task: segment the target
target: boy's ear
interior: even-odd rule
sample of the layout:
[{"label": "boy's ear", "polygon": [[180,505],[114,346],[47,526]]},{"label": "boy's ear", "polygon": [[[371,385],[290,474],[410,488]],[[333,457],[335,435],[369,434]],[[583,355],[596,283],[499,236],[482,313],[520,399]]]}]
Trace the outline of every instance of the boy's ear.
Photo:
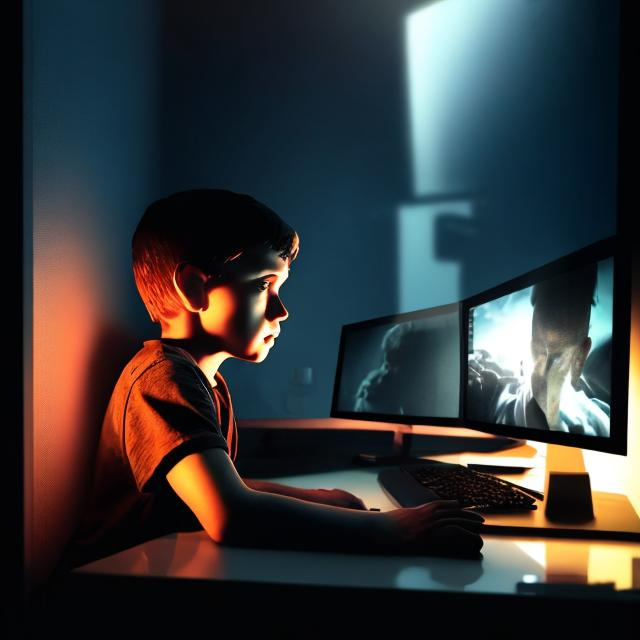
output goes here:
[{"label": "boy's ear", "polygon": [[199,268],[186,262],[182,262],[175,267],[173,278],[174,287],[177,293],[187,310],[195,313],[208,309],[208,297],[206,293],[205,283],[208,279],[207,275]]}]

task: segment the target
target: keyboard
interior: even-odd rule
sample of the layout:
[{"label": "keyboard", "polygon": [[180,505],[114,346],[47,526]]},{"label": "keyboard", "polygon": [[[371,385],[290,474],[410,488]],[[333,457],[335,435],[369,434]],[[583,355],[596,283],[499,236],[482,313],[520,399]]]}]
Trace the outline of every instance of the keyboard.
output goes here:
[{"label": "keyboard", "polygon": [[384,490],[402,507],[410,507],[440,499],[451,500],[458,500],[462,508],[483,513],[501,513],[536,509],[536,499],[508,483],[492,475],[472,470],[464,466],[436,461],[426,461],[418,465],[390,467],[379,472],[378,479]]}]

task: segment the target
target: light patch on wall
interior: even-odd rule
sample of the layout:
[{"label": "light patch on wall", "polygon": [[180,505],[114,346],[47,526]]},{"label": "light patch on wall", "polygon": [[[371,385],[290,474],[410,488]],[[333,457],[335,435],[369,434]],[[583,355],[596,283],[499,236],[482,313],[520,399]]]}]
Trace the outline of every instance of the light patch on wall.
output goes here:
[{"label": "light patch on wall", "polygon": [[[79,211],[57,213],[49,208],[34,227],[33,333],[33,432],[26,434],[26,453],[32,455],[33,481],[31,488],[32,512],[34,516],[31,533],[33,548],[42,553],[49,549],[52,554],[59,547],[58,543],[66,542],[78,498],[82,493],[75,484],[78,466],[84,458],[83,440],[77,436],[85,430],[89,382],[87,374],[101,314],[101,292],[95,266],[96,240],[78,223]],[[48,225],[47,220],[57,220],[56,224]]]},{"label": "light patch on wall", "polygon": [[419,196],[441,191],[449,192],[468,188],[469,184],[459,184],[458,177],[449,174],[445,161],[451,150],[444,148],[451,122],[464,115],[464,108],[473,109],[468,98],[477,93],[482,81],[478,76],[478,65],[488,66],[488,47],[494,40],[490,33],[498,30],[508,6],[501,0],[487,4],[460,0],[456,2],[439,1],[431,3],[408,15],[405,24],[405,31],[410,133],[413,157],[415,195]]}]

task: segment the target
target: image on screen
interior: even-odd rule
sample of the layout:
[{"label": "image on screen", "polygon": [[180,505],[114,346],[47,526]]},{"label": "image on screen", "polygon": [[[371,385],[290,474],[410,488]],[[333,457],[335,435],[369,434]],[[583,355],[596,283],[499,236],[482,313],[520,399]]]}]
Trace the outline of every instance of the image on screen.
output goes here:
[{"label": "image on screen", "polygon": [[468,363],[467,414],[469,418],[483,422],[601,437],[610,437],[611,371],[611,355],[613,312],[613,259],[610,258],[539,281],[533,285],[470,308],[468,319]]},{"label": "image on screen", "polygon": [[338,411],[380,414],[450,418],[457,418],[459,414],[460,370],[460,327],[459,310],[439,314],[371,325],[346,327],[343,331],[343,355],[337,406]]}]

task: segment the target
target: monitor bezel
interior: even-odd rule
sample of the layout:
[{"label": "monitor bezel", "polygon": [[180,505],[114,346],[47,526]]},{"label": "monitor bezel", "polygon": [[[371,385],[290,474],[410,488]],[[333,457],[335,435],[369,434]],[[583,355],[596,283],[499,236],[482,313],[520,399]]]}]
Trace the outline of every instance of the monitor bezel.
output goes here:
[{"label": "monitor bezel", "polygon": [[630,346],[630,257],[625,244],[618,237],[614,236],[595,243],[462,301],[461,327],[462,341],[461,379],[467,376],[469,349],[468,331],[470,310],[474,307],[525,288],[545,279],[587,264],[613,258],[613,305],[610,436],[606,438],[599,436],[589,436],[491,423],[468,418],[467,401],[468,384],[466,380],[461,380],[461,412],[464,425],[477,430],[507,437],[537,441],[623,455],[627,454],[629,364]]},{"label": "monitor bezel", "polygon": [[455,312],[458,316],[460,365],[462,365],[462,351],[465,333],[462,329],[462,309],[461,302],[454,303],[413,311],[389,315],[349,324],[342,325],[334,383],[330,416],[336,418],[341,418],[389,423],[430,425],[435,426],[451,426],[462,427],[462,398],[463,366],[460,367],[458,402],[458,415],[454,417],[430,416],[415,416],[403,414],[386,414],[340,410],[338,406],[340,385],[342,378],[346,339],[349,332],[386,324],[393,324]]}]

